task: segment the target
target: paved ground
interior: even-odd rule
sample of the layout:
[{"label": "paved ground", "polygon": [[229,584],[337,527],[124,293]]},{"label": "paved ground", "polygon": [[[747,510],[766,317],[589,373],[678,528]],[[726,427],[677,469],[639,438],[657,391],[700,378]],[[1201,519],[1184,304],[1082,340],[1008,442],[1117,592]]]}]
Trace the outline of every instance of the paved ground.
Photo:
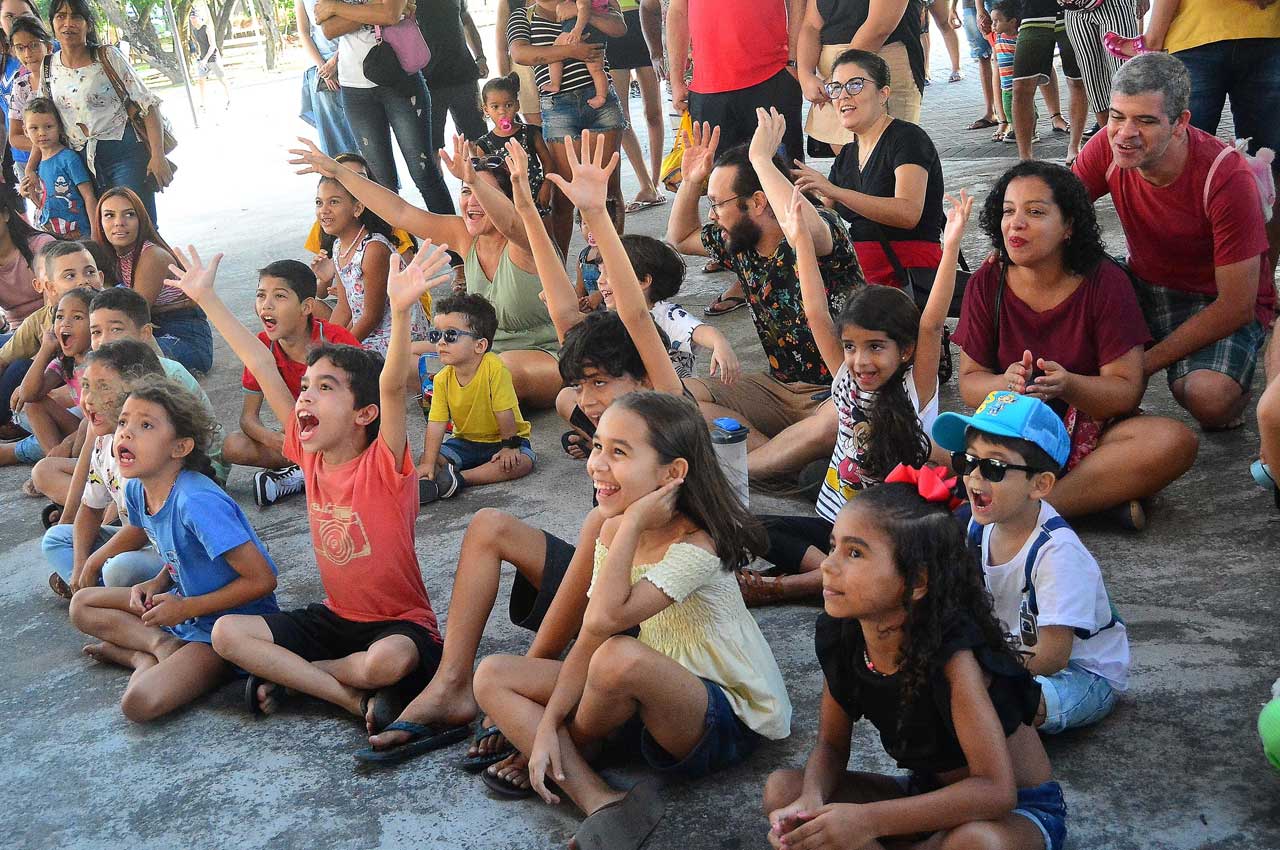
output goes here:
[{"label": "paved ground", "polygon": [[[66,605],[48,594],[39,543],[38,502],[16,495],[25,470],[0,471],[0,511],[11,519],[0,528],[0,615],[8,645],[0,664],[0,704],[8,721],[1,730],[0,845],[18,848],[332,848],[399,847],[538,848],[563,844],[578,822],[571,811],[491,799],[477,781],[451,767],[457,748],[375,776],[356,772],[349,754],[364,743],[356,721],[310,705],[268,720],[252,721],[239,706],[239,688],[228,686],[191,710],[144,729],[127,723],[117,706],[126,675],[80,656],[83,639],[66,622]],[[1230,435],[1205,435],[1196,468],[1154,502],[1149,530],[1136,536],[1086,524],[1081,531],[1103,566],[1111,591],[1131,627],[1134,661],[1131,690],[1101,727],[1049,741],[1048,748],[1071,805],[1071,848],[1280,848],[1276,777],[1264,765],[1252,725],[1277,670],[1274,551],[1280,526],[1267,498],[1249,484],[1246,466],[1258,443],[1253,423]],[[161,201],[163,231],[170,240],[228,252],[221,287],[238,315],[250,319],[254,270],[277,257],[299,257],[310,214],[313,180],[289,175],[283,151],[294,132],[297,85],[290,80],[239,89],[236,107],[219,125],[182,135],[178,184]],[[710,781],[668,789],[669,812],[648,846],[692,850],[764,847],[765,822],[757,809],[764,778],[772,768],[801,765],[813,741],[821,677],[811,650],[814,608],[783,607],[758,616],[789,682],[796,709],[792,738],[765,748],[746,764]],[[446,615],[459,540],[471,513],[495,505],[569,538],[589,504],[583,468],[560,455],[554,417],[533,418],[540,468],[527,480],[474,492],[424,511],[417,523],[419,557],[436,609]],[[980,144],[956,129],[971,121],[980,98],[971,67],[968,81],[934,84],[925,97],[926,124],[947,154],[948,189],[984,192],[1014,152],[1011,147]],[[289,607],[318,599],[321,592],[308,542],[303,504],[295,500],[261,512],[252,506],[248,472],[236,470],[229,484],[281,565],[279,600]],[[238,368],[222,344],[207,386],[224,422],[235,423],[239,410]],[[529,638],[506,622],[501,607],[491,622],[481,652],[522,652]],[[719,321],[749,363],[763,365],[748,319],[742,311]],[[888,768],[873,733],[858,729],[852,764],[865,769]],[[681,300],[689,306],[706,305],[726,280],[693,272]],[[1155,386],[1145,404],[1151,413],[1178,415],[1164,386]],[[660,235],[665,215],[661,209],[632,218],[632,230]],[[758,498],[761,508],[807,513],[808,505]],[[1122,243],[1112,214],[1106,228],[1114,247]],[[943,398],[956,406],[954,387]]]}]

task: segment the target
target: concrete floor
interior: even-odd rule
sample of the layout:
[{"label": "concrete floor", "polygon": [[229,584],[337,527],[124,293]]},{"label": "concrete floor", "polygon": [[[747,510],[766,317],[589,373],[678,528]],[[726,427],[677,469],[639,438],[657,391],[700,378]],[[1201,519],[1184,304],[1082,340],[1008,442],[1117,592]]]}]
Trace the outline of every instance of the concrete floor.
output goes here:
[{"label": "concrete floor", "polygon": [[[0,846],[19,848],[334,848],[399,847],[538,848],[564,844],[577,825],[576,813],[531,802],[501,803],[453,765],[461,746],[427,756],[395,771],[358,773],[350,754],[365,743],[358,722],[311,703],[266,720],[251,720],[240,707],[238,686],[228,686],[189,710],[146,728],[127,723],[117,705],[126,674],[82,657],[83,638],[66,622],[66,605],[46,590],[37,503],[17,493],[26,470],[0,470],[0,511],[12,518],[0,527],[0,617],[8,645],[0,663],[0,705],[7,720],[0,732]],[[1103,725],[1046,743],[1071,807],[1071,848],[1280,848],[1279,782],[1261,757],[1253,722],[1277,674],[1275,550],[1280,524],[1267,496],[1250,484],[1246,468],[1258,445],[1253,421],[1232,434],[1204,435],[1196,467],[1153,502],[1148,530],[1136,535],[1087,524],[1079,529],[1104,568],[1111,593],[1130,626],[1134,662],[1130,690]],[[251,320],[254,270],[279,257],[298,257],[311,216],[313,178],[293,178],[284,163],[287,140],[303,128],[294,118],[297,86],[290,80],[239,89],[234,111],[203,131],[181,133],[178,183],[161,201],[163,233],[173,242],[228,252],[219,284],[239,316]],[[792,738],[763,748],[749,762],[716,778],[665,791],[671,806],[648,847],[692,849],[766,847],[759,793],[770,770],[802,764],[814,740],[821,676],[811,649],[815,608],[787,606],[758,613],[787,679],[796,710]],[[417,521],[418,551],[426,584],[445,624],[458,544],[472,512],[493,505],[572,540],[589,503],[583,467],[561,455],[554,415],[532,417],[540,468],[527,480],[477,491],[424,510]],[[984,192],[1014,151],[954,130],[972,120],[979,97],[971,69],[965,83],[933,85],[925,97],[926,124],[945,156],[948,189]],[[248,471],[235,470],[229,484],[280,565],[279,601],[292,607],[322,598],[301,500],[260,511],[253,506]],[[220,340],[207,389],[225,423],[237,421],[239,368]],[[507,623],[501,601],[480,652],[522,652],[529,637]],[[718,321],[749,365],[764,365],[745,310]],[[693,264],[681,302],[703,307],[727,282]],[[859,726],[851,764],[862,769],[890,769],[873,731]],[[1182,417],[1160,381],[1144,402],[1148,412]],[[665,209],[633,216],[630,230],[661,236]],[[761,510],[808,513],[809,505],[752,496]],[[1113,214],[1105,213],[1108,237],[1117,250],[1122,241]],[[1044,155],[1062,157],[1062,142],[1050,137]],[[970,238],[969,256],[983,255],[978,238]],[[953,385],[943,405],[958,407]]]}]

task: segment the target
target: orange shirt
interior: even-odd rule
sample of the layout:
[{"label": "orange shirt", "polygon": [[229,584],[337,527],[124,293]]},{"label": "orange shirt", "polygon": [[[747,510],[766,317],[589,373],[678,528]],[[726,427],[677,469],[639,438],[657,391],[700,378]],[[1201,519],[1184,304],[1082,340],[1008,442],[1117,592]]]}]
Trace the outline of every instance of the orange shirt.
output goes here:
[{"label": "orange shirt", "polygon": [[407,620],[425,627],[440,641],[437,619],[423,583],[415,549],[414,524],[418,510],[418,476],[407,444],[398,463],[382,439],[376,439],[358,457],[337,466],[327,467],[321,455],[302,450],[296,417],[290,416],[285,426],[284,455],[303,468],[312,539],[321,580],[327,596],[324,602],[336,615],[356,622]]}]

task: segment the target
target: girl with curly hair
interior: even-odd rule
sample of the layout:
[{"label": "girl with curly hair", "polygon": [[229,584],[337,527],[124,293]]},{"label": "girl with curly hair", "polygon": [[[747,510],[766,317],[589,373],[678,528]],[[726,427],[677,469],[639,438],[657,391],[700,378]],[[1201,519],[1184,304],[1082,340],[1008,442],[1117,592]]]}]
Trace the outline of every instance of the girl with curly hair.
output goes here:
[{"label": "girl with curly hair", "polygon": [[[928,846],[996,846],[1012,850],[1061,850],[1066,839],[1065,801],[1033,725],[1040,689],[1016,657],[995,617],[980,567],[950,511],[952,485],[933,469],[896,468],[880,486],[849,502],[838,515],[832,534],[834,549],[821,566],[824,612],[817,618],[815,647],[826,680],[821,702],[818,741],[803,770],[781,770],[770,775],[764,797],[772,847],[820,848],[880,847],[879,838],[927,839]],[[876,727],[885,750],[908,775],[899,777],[847,771],[853,723],[864,716]]]},{"label": "girl with curly hair", "polygon": [[962,400],[975,409],[991,391],[1016,391],[1042,399],[1062,417],[1073,442],[1066,471],[1049,501],[1067,519],[1107,511],[1120,525],[1136,531],[1146,524],[1141,499],[1149,498],[1187,471],[1194,461],[1199,441],[1187,427],[1170,419],[1138,414],[1147,379],[1143,364],[1144,346],[1152,341],[1127,270],[1106,255],[1088,190],[1074,174],[1059,165],[1025,160],[1003,173],[987,198],[979,220],[994,249],[994,257],[975,272],[968,285],[954,341],[961,348],[959,382]]},{"label": "girl with curly hair", "polygon": [[164,561],[155,577],[130,587],[87,587],[74,592],[69,611],[74,626],[101,641],[83,648],[89,657],[133,670],[120,705],[126,717],[137,723],[149,722],[192,701],[230,679],[235,671],[212,648],[212,630],[217,619],[228,613],[263,614],[276,612],[276,567],[239,506],[216,483],[207,453],[216,425],[197,398],[176,383],[160,378],[132,390],[118,416],[111,449],[123,480],[127,523],[113,538],[114,551],[137,550],[151,542]]}]

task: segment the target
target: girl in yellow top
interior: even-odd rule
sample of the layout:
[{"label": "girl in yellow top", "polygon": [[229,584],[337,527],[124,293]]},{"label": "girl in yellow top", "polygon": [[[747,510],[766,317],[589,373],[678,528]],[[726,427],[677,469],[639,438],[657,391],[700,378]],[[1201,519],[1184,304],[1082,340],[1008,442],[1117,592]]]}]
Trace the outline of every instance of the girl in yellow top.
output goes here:
[{"label": "girl in yellow top", "polygon": [[[662,806],[649,782],[625,792],[610,787],[585,761],[605,737],[625,727],[640,727],[640,746],[647,762],[658,771],[694,778],[726,768],[748,756],[762,739],[784,739],[790,732],[791,705],[777,663],[737,589],[733,570],[765,545],[762,528],[735,497],[713,453],[708,430],[696,406],[678,397],[644,390],[617,399],[601,417],[588,463],[604,523],[596,544],[593,578],[580,634],[565,661],[505,656],[487,657],[475,675],[475,694],[480,705],[518,750],[529,754],[530,785],[548,802],[557,803],[565,794],[588,815],[573,839],[579,848],[637,849],[664,814]],[[624,635],[639,625],[638,638]]]}]

